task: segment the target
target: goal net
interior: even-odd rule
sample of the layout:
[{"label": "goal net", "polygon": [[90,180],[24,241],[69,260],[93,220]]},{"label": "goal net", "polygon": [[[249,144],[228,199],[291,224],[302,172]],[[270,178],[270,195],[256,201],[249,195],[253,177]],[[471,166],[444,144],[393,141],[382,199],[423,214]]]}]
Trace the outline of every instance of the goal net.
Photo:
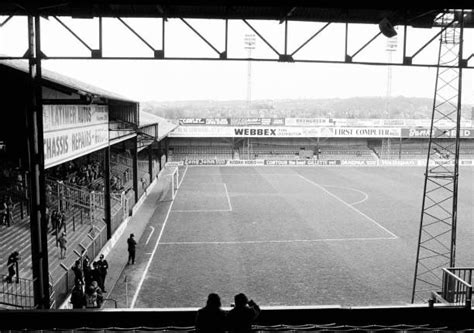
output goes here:
[{"label": "goal net", "polygon": [[158,181],[159,201],[170,201],[174,200],[177,191],[179,186],[179,171],[178,167],[166,167],[161,174]]}]

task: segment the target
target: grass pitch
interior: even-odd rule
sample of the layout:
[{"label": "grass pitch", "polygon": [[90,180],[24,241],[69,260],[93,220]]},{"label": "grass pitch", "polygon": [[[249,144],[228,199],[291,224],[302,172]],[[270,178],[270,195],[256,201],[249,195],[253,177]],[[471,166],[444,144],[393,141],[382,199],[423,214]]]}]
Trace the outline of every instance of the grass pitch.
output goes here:
[{"label": "grass pitch", "polygon": [[[129,300],[135,295],[135,308],[160,307],[197,307],[203,305],[209,293],[216,292],[222,297],[224,307],[231,304],[236,293],[244,292],[261,305],[392,305],[409,304],[411,296],[423,189],[424,168],[390,167],[317,167],[313,168],[265,167],[188,167],[173,203],[157,203],[156,217],[149,222],[155,233],[144,232],[137,250],[138,264],[122,273],[130,277]],[[472,266],[474,231],[472,220],[473,178],[474,168],[461,169],[459,196],[457,266]],[[124,288],[118,284],[112,295],[123,300]],[[137,286],[143,274],[142,283],[137,293]]]}]

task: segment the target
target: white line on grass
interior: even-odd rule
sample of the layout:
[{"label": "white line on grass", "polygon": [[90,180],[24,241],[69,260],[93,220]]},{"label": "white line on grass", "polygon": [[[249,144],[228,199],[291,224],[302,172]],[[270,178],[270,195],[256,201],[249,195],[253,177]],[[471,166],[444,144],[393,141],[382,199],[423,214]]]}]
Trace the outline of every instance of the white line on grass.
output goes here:
[{"label": "white line on grass", "polygon": [[214,212],[228,212],[232,210],[226,209],[216,209],[210,210],[202,209],[198,209],[196,210],[174,210],[171,212],[186,213],[190,213],[203,212],[207,213]]},{"label": "white line on grass", "polygon": [[181,182],[178,183],[178,188],[180,187],[183,181],[185,176],[188,169],[188,166],[186,166],[185,170],[181,179]]},{"label": "white line on grass", "polygon": [[150,240],[153,233],[155,229],[153,226],[150,226],[150,227],[152,230],[147,239],[145,245],[147,245],[149,241]]},{"label": "white line on grass", "polygon": [[364,217],[368,220],[375,224],[385,231],[391,235],[393,239],[397,239],[399,237],[398,236],[380,224],[372,218],[367,215],[359,210],[352,205],[349,204],[340,198],[336,195],[326,189],[322,186],[315,182],[301,175],[298,176],[310,183],[319,188],[334,198],[353,210],[358,213]]},{"label": "white line on grass", "polygon": [[336,241],[334,242],[347,241],[364,241],[387,240],[393,240],[397,238],[391,237],[378,237],[368,238],[363,237],[359,238],[339,238],[317,239],[307,239],[285,240],[266,240],[244,241],[208,241],[170,242],[163,242],[159,245],[210,245],[243,244],[253,244],[276,243],[300,243],[323,242],[329,242]]},{"label": "white line on grass", "polygon": [[224,185],[224,187],[228,204],[229,209],[199,209],[179,210],[174,210],[171,212],[186,213],[191,213],[202,212],[206,213],[217,212],[230,212],[233,210],[230,199],[229,193],[227,188],[226,183],[214,183],[216,184],[220,184]]},{"label": "white line on grass", "polygon": [[342,186],[330,185],[320,185],[324,187],[329,187],[346,189],[361,193],[364,197],[364,198],[356,202],[348,204],[353,206],[359,204],[366,201],[368,198],[368,194],[365,192],[354,188]]},{"label": "white line on grass", "polygon": [[225,190],[228,203],[229,207],[229,211],[232,211],[233,210],[232,207],[228,191],[226,184],[225,182],[224,185]]},{"label": "white line on grass", "polygon": [[[173,200],[170,205],[164,221],[158,237],[149,259],[148,260],[147,264],[143,273],[141,277],[131,303],[130,308],[134,308],[137,299],[147,273],[149,269],[154,257],[162,236],[171,211],[173,205],[175,201],[176,200]],[[182,180],[183,182],[187,169],[187,167],[183,175]],[[178,193],[179,189],[179,187],[176,192],[176,194]]]}]

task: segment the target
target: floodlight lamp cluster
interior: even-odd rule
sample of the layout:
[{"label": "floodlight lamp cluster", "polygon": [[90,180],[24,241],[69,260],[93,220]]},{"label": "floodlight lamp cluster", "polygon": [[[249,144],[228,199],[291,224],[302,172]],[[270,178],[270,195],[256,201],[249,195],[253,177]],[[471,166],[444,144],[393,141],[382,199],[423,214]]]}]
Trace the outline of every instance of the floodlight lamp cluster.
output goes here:
[{"label": "floodlight lamp cluster", "polygon": [[379,23],[379,28],[382,34],[385,36],[389,38],[391,38],[397,35],[397,33],[391,22],[386,18],[383,18]]}]

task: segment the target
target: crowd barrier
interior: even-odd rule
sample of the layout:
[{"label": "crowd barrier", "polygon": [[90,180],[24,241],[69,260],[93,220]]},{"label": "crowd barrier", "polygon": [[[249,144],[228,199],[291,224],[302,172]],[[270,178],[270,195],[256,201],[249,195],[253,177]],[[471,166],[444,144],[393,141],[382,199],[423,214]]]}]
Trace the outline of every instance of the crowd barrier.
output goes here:
[{"label": "crowd barrier", "polygon": [[[238,166],[321,166],[422,166],[426,166],[426,159],[408,160],[336,160],[315,160],[311,159],[305,160],[237,160],[212,159],[198,159],[192,160],[167,162],[166,166]],[[463,159],[459,161],[459,166],[474,166],[474,160]],[[453,165],[453,161],[440,161],[445,165]],[[431,161],[429,165],[435,165],[435,161]]]}]

